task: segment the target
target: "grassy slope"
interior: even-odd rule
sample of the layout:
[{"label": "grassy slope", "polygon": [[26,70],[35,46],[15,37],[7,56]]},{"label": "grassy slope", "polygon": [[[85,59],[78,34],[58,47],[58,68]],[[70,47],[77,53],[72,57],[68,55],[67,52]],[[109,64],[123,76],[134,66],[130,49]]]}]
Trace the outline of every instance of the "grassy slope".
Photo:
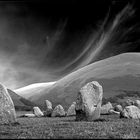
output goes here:
[{"label": "grassy slope", "polygon": [[135,90],[140,91],[140,54],[138,53],[125,53],[127,54],[123,54],[113,57],[94,63],[76,71],[59,80],[49,91],[43,91],[44,95],[42,94],[39,99],[35,101],[41,104],[45,98],[53,102],[55,105],[60,103],[61,104],[67,108],[72,102],[76,100],[77,93],[82,86],[86,83],[91,81],[96,80],[102,85],[104,90],[104,95],[102,96],[107,97],[114,96],[118,94],[120,94],[119,90]]},{"label": "grassy slope", "polygon": [[[38,118],[18,118],[18,123],[19,121],[20,125],[11,126],[7,125],[0,125],[0,138],[16,138],[14,139],[21,138],[29,138],[27,139],[34,138],[54,138],[52,139],[59,138],[66,138],[64,139],[70,138],[68,139],[77,138],[91,138],[105,138],[109,139],[116,138],[126,138],[124,139],[131,138],[140,138],[140,123],[138,120],[124,119],[120,119],[118,115],[102,115],[100,119],[100,120],[93,122],[87,122],[83,121],[81,122],[75,122],[75,117],[52,118],[44,118],[46,117]],[[17,112],[18,117],[23,112]]]},{"label": "grassy slope", "polygon": [[20,88],[13,91],[15,92],[19,95],[27,99],[30,99],[35,100],[39,98],[37,97],[44,93],[44,91],[47,91],[51,86],[55,84],[55,82],[50,82],[46,83],[37,83],[29,85],[25,87]]},{"label": "grassy slope", "polygon": [[120,94],[120,90],[129,90],[140,91],[140,53],[127,53],[123,54],[108,58],[94,63],[84,67],[70,74],[59,80],[53,85],[48,89],[48,88],[45,89],[37,93],[39,91],[34,91],[38,95],[34,97],[29,98],[30,100],[36,102],[34,103],[44,104],[44,100],[46,99],[50,100],[53,104],[54,106],[58,104],[61,104],[66,108],[74,101],[76,100],[77,93],[83,85],[90,81],[97,80],[103,87],[104,92],[103,96],[106,97],[114,96],[118,94]]},{"label": "grassy slope", "polygon": [[11,97],[15,106],[15,108],[21,110],[32,109],[33,106],[35,106],[35,104],[28,100],[16,94],[16,93],[9,89],[7,89],[9,94]]}]

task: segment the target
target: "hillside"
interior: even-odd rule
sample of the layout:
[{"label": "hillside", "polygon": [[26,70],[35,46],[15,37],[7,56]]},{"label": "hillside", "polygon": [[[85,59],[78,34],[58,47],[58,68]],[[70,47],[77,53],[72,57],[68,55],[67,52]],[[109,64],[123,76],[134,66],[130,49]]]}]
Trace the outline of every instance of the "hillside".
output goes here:
[{"label": "hillside", "polygon": [[46,83],[38,83],[32,84],[22,88],[20,88],[16,90],[13,91],[15,92],[21,96],[27,99],[35,100],[39,98],[37,97],[44,93],[43,91],[45,91],[50,88],[50,87],[56,83],[57,82],[50,82]]},{"label": "hillside", "polygon": [[[140,53],[126,53],[118,55],[90,64],[70,74],[59,80],[53,85],[49,88],[43,89],[40,88],[40,92],[34,90],[34,96],[36,93],[37,97],[27,98],[34,102],[39,104],[43,104],[45,99],[47,99],[53,102],[54,106],[57,104],[61,104],[66,108],[74,101],[76,100],[77,93],[82,86],[88,82],[95,80],[96,80],[103,86],[104,94],[103,96],[106,98],[109,98],[114,96],[120,94],[120,90],[133,91],[140,91]],[[16,92],[24,97],[24,94],[26,93],[22,94],[23,90],[22,92]],[[32,92],[28,93],[29,94]]]},{"label": "hillside", "polygon": [[36,105],[32,102],[18,95],[13,91],[9,89],[7,89],[9,94],[10,94],[11,97],[15,106],[15,109],[18,110],[32,110],[32,107]]}]

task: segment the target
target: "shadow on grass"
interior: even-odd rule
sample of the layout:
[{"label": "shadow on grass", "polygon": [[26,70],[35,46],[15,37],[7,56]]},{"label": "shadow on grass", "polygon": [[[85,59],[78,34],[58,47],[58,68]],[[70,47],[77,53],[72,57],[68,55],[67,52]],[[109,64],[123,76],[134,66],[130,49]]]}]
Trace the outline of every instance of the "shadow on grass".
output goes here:
[{"label": "shadow on grass", "polygon": [[3,123],[2,125],[12,126],[16,126],[21,124],[19,122],[15,122],[13,123]]},{"label": "shadow on grass", "polygon": [[[74,117],[70,117],[66,120],[62,120],[60,121],[67,122],[89,122],[91,121],[81,120],[76,120],[76,118]],[[108,119],[100,118],[98,119],[97,119],[91,122],[105,122],[110,121]]]},{"label": "shadow on grass", "polygon": [[107,121],[105,122],[109,121],[103,118],[99,118],[99,119],[94,120],[94,122],[102,122]]}]

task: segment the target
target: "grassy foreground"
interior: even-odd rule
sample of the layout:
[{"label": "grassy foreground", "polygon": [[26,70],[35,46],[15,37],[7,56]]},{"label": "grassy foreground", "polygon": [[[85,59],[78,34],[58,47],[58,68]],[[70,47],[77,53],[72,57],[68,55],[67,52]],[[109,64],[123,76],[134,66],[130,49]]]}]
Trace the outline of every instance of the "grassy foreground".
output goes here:
[{"label": "grassy foreground", "polygon": [[[40,118],[17,118],[19,124],[15,125],[0,125],[0,138],[18,139],[22,138],[34,139],[38,138],[39,139],[48,139],[52,138],[53,139],[57,138],[58,139],[62,139],[85,138],[90,138],[94,139],[94,138],[98,139],[103,138],[101,139],[124,138],[126,139],[131,138],[140,138],[140,122],[139,120],[121,119],[120,119],[118,115],[102,115],[100,119],[96,121],[92,122],[87,122],[83,121],[79,122],[75,122],[75,117],[66,117],[58,118],[60,117],[54,118],[48,118],[44,117]],[[17,112],[17,116],[18,116],[25,113],[25,112]]]}]

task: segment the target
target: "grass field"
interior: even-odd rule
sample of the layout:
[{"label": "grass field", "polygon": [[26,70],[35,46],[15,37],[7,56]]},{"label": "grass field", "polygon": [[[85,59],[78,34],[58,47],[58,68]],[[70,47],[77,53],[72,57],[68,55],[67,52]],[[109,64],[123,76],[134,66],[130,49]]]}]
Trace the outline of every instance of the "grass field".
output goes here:
[{"label": "grass field", "polygon": [[140,122],[139,120],[121,119],[120,119],[118,115],[102,115],[100,119],[96,121],[92,122],[84,122],[86,121],[77,122],[75,121],[75,117],[66,117],[58,118],[60,117],[52,118],[48,118],[44,117],[40,118],[22,118],[18,117],[20,115],[26,113],[24,112],[17,112],[17,121],[18,119],[19,124],[11,125],[0,125],[0,138],[18,139],[22,138],[37,139],[35,138],[42,139],[56,139],[54,138],[60,139],[87,138],[93,138],[91,139],[97,138],[95,139],[101,138],[105,139],[122,138],[128,139],[129,138],[140,138]]}]

